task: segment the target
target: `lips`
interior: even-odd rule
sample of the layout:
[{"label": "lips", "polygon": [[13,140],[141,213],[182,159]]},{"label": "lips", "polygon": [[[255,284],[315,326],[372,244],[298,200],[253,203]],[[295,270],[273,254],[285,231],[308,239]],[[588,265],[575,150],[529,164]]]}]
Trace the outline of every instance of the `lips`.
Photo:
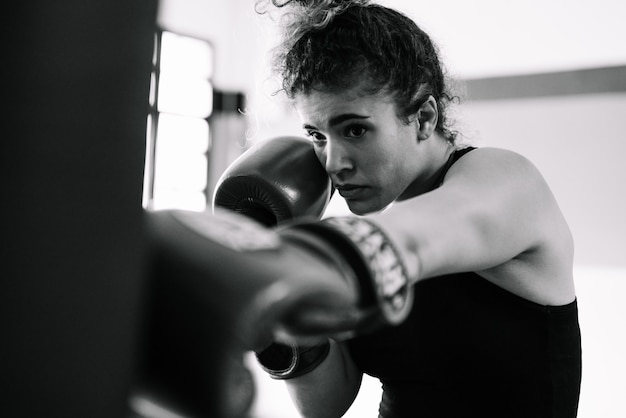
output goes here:
[{"label": "lips", "polygon": [[367,188],[364,186],[349,184],[339,184],[334,186],[339,194],[345,199],[350,199],[358,197],[359,194],[363,193],[363,191]]}]

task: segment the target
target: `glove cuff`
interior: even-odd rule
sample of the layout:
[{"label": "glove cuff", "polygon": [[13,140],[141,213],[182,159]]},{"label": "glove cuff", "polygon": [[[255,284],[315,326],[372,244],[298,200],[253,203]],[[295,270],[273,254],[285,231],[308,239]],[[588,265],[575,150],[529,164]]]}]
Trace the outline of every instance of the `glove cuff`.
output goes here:
[{"label": "glove cuff", "polygon": [[346,259],[354,271],[359,283],[363,308],[374,303],[382,315],[382,320],[388,324],[396,325],[404,321],[411,310],[413,299],[412,282],[408,276],[407,269],[399,252],[391,240],[379,226],[367,219],[356,217],[330,217],[319,222],[295,224],[294,228],[311,232],[317,236],[322,238]]},{"label": "glove cuff", "polygon": [[295,378],[311,372],[325,360],[329,353],[330,349],[330,343],[327,339],[324,343],[318,345],[308,346],[300,346],[275,342],[263,350],[255,353],[257,359],[262,368],[274,379],[283,380]]}]

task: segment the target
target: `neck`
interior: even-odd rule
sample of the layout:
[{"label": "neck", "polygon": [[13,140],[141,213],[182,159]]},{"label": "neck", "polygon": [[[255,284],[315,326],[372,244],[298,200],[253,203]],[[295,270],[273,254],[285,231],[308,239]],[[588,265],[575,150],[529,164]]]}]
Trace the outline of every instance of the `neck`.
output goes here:
[{"label": "neck", "polygon": [[455,150],[455,146],[442,137],[428,139],[434,142],[428,151],[425,152],[423,161],[426,161],[426,167],[421,174],[402,194],[398,200],[404,200],[426,193],[435,189],[440,185],[444,172],[447,168],[447,164],[451,156]]}]

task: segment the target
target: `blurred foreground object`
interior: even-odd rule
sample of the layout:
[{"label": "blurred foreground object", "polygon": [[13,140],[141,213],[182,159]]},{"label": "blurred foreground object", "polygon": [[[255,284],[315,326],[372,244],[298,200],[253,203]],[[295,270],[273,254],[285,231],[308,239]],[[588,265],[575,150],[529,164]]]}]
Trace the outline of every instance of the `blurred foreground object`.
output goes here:
[{"label": "blurred foreground object", "polygon": [[3,97],[7,114],[1,151],[3,178],[7,179],[3,191],[3,245],[0,278],[0,327],[2,334],[0,373],[2,384],[2,417],[114,418],[128,416],[128,395],[132,382],[144,278],[145,241],[141,203],[150,66],[152,58],[157,2],[153,0],[135,2],[87,0],[68,2],[35,1],[11,3],[5,28],[5,83]]}]

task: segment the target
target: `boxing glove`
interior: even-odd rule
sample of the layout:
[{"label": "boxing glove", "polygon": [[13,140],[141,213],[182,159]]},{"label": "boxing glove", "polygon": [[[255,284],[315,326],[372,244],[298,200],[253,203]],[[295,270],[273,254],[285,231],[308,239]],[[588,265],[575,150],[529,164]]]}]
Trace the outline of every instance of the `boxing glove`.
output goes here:
[{"label": "boxing glove", "polygon": [[248,406],[253,392],[250,375],[245,369],[243,354],[247,351],[259,349],[288,332],[297,332],[302,335],[327,335],[352,328],[352,316],[359,295],[354,282],[336,268],[336,263],[304,245],[288,245],[277,233],[242,215],[218,209],[215,214],[180,211],[146,212],[150,246],[144,307],[144,321],[135,403],[141,405],[148,403],[184,416],[247,416],[242,413]]},{"label": "boxing glove", "polygon": [[258,348],[267,341],[268,334],[280,328],[285,332],[296,335],[326,335],[346,330],[354,326],[354,309],[359,305],[360,292],[356,278],[340,256],[331,251],[313,248],[309,242],[286,233],[284,239],[277,231],[265,227],[245,216],[219,209],[213,214],[174,210],[149,213],[150,229],[154,236],[154,267],[155,285],[160,289],[167,289],[167,295],[170,299],[177,295],[186,295],[177,298],[186,310],[197,310],[197,317],[210,316],[202,314],[202,310],[215,310],[223,320],[231,322],[231,331],[244,348]]},{"label": "boxing glove", "polygon": [[[247,151],[229,167],[217,182],[213,200],[213,208],[224,208],[247,216],[267,226],[273,226],[292,219],[304,217],[320,219],[329,201],[333,190],[328,176],[317,160],[311,142],[303,138],[291,137],[280,137],[274,139],[258,143]],[[297,345],[285,342],[272,341],[255,352],[261,366],[274,378],[291,378],[307,372],[316,367],[328,354],[329,344],[326,339],[322,344],[310,346]]]},{"label": "boxing glove", "polygon": [[302,246],[309,249],[335,264],[335,268],[342,272],[343,277],[356,282],[352,287],[358,289],[357,304],[359,322],[354,324],[354,333],[364,333],[383,326],[396,325],[404,321],[411,310],[413,299],[412,286],[416,279],[408,276],[406,265],[394,244],[382,229],[375,222],[359,217],[333,217],[318,222],[298,221],[277,229],[279,235],[286,245]]},{"label": "boxing glove", "polygon": [[164,286],[171,287],[173,292],[189,292],[187,304],[199,303],[198,308],[217,309],[224,318],[237,318],[233,331],[246,348],[258,347],[266,342],[269,331],[279,328],[287,334],[295,336],[346,335],[368,331],[372,328],[401,323],[409,313],[412,301],[412,281],[408,276],[402,259],[385,233],[373,222],[361,217],[337,217],[315,222],[294,222],[275,229],[266,228],[251,219],[232,212],[220,210],[213,214],[178,211],[161,211],[148,214],[157,245],[155,265],[159,266],[154,272]]},{"label": "boxing glove", "polygon": [[[405,320],[411,310],[413,299],[412,281],[408,276],[406,267],[394,245],[386,235],[376,224],[361,218],[351,217],[330,218],[320,222],[301,222],[280,228],[279,233],[285,245],[306,248],[334,265],[337,271],[341,272],[344,279],[353,282],[352,288],[357,290],[356,305],[352,306],[353,311],[351,327],[347,330],[333,329],[332,334],[336,339],[348,338],[355,335],[371,332],[382,327],[399,324]],[[255,354],[263,369],[274,379],[290,379],[306,374],[318,366],[327,357],[329,350],[328,340],[323,340],[315,344],[297,344],[287,341],[272,344]],[[300,314],[285,319],[283,325],[293,334],[315,334],[317,329],[324,329],[324,317],[319,318],[308,316],[306,310],[301,310]],[[330,311],[327,317],[332,317],[334,313]],[[302,268],[311,267],[303,264]]]},{"label": "boxing glove", "polygon": [[311,141],[304,138],[286,136],[267,140],[256,143],[231,164],[217,181],[213,198],[213,208],[224,208],[247,216],[266,226],[273,226],[291,219],[305,217],[320,218],[329,202],[333,190],[331,182],[324,169],[317,159]]}]

